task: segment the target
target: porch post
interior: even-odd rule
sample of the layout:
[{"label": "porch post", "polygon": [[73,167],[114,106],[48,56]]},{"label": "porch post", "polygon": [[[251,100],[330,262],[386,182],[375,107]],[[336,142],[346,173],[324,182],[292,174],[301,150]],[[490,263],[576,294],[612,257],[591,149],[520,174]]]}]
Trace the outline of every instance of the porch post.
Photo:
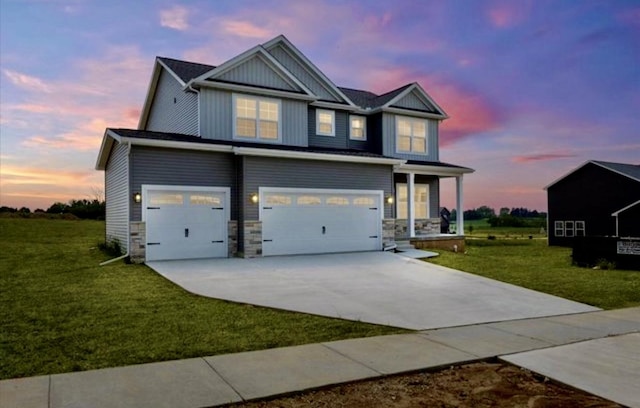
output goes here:
[{"label": "porch post", "polygon": [[456,212],[457,210],[456,223],[457,224],[456,231],[457,235],[461,235],[464,236],[464,221],[463,198],[463,175],[461,174],[458,176],[456,176],[456,181],[457,203],[457,207]]},{"label": "porch post", "polygon": [[408,205],[407,216],[408,230],[410,238],[415,237],[415,185],[414,187],[415,173],[407,173],[407,201]]}]

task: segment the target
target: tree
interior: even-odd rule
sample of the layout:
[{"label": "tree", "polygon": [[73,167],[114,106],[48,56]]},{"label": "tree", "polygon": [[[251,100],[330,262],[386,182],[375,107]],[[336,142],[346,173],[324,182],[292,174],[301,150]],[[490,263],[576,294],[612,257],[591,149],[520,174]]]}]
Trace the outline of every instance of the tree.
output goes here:
[{"label": "tree", "polygon": [[31,210],[29,208],[25,207],[21,207],[18,211],[20,213],[27,214],[31,213]]},{"label": "tree", "polygon": [[510,209],[507,207],[502,207],[501,209],[500,207],[499,214],[500,216],[507,215],[511,214],[510,213]]}]

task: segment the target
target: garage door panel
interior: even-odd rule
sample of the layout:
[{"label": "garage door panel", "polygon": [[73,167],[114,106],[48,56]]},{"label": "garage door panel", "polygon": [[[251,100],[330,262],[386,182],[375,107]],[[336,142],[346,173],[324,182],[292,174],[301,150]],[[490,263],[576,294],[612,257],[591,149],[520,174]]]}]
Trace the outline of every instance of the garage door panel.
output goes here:
[{"label": "garage door panel", "polygon": [[288,190],[279,191],[275,190],[264,194],[264,206],[261,213],[261,218],[263,225],[263,255],[274,255],[338,252],[377,250],[381,249],[381,224],[382,212],[379,192],[362,192],[355,194],[338,190],[325,192]]},{"label": "garage door panel", "polygon": [[227,257],[227,224],[226,193],[218,191],[196,190],[178,186],[174,189],[161,189],[155,190],[148,186],[145,214],[147,249],[146,260],[158,260],[221,257]]}]

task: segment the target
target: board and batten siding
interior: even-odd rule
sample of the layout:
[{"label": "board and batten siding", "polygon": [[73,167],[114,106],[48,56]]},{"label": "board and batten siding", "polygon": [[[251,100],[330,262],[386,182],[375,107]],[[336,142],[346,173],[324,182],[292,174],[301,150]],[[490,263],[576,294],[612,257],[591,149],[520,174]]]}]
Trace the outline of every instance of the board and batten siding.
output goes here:
[{"label": "board and batten siding", "polygon": [[429,104],[425,104],[415,93],[415,91],[406,95],[402,98],[396,103],[391,106],[396,107],[412,109],[421,110],[427,109],[430,110],[435,110],[434,107]]},{"label": "board and batten siding", "polygon": [[229,82],[245,84],[288,91],[300,91],[288,83],[269,66],[263,59],[263,57],[257,55],[233,69],[221,75],[215,79]]},{"label": "board and batten siding", "polygon": [[[236,192],[235,157],[231,154],[215,152],[208,152],[134,146],[131,151],[130,159],[131,163],[131,187],[133,192],[140,191],[143,184],[160,185],[172,185],[218,187],[231,187],[231,203],[233,203]],[[141,221],[141,204],[131,203],[131,221]],[[237,219],[237,207],[232,205],[231,212],[231,219]]]},{"label": "board and batten siding", "polygon": [[342,102],[342,101],[333,96],[325,87],[317,76],[312,74],[302,65],[287,51],[280,46],[277,46],[269,50],[269,53],[283,66],[310,90],[322,100],[337,102]]},{"label": "board and batten siding", "polygon": [[198,95],[193,92],[184,92],[179,82],[163,69],[160,75],[156,92],[151,107],[147,124],[145,130],[163,132],[188,134],[189,135],[198,135]]},{"label": "board and batten siding", "polygon": [[382,154],[389,157],[399,158],[408,160],[429,161],[439,161],[438,136],[438,128],[439,124],[437,120],[429,119],[423,119],[427,121],[427,154],[422,154],[400,153],[396,152],[396,115],[387,113],[384,113],[382,118],[383,150]]},{"label": "board and batten siding", "polygon": [[[244,178],[243,196],[240,201],[245,205],[244,212],[245,220],[258,220],[259,214],[259,204],[252,204],[249,199],[249,195],[258,192],[260,187],[335,189],[370,190],[383,190],[385,196],[392,194],[393,172],[393,167],[389,165],[337,162],[314,160],[282,159],[246,156],[244,160],[243,172]],[[385,204],[384,213],[385,218],[392,216],[392,206]]]},{"label": "board and batten siding", "polygon": [[[203,89],[200,93],[200,101],[201,137],[218,140],[233,140],[233,97],[231,92],[215,89]],[[282,112],[281,113],[282,145],[307,146],[308,141],[307,128],[307,102],[288,99],[280,99]],[[246,141],[253,141],[248,139],[242,139]],[[258,139],[253,142],[260,142]]]},{"label": "board and batten siding", "polygon": [[108,160],[105,171],[106,231],[106,242],[112,242],[117,240],[123,250],[128,250],[129,220],[128,208],[129,209],[130,192],[128,188],[129,184],[129,167],[128,146],[124,144],[116,143]]},{"label": "board and batten siding", "polygon": [[[349,135],[348,124],[348,112],[335,111],[335,136],[319,135],[316,132],[316,108],[308,108],[308,124],[309,146],[334,148],[339,149],[347,149],[349,145],[348,142]],[[326,110],[332,111],[329,109],[321,109]]]}]

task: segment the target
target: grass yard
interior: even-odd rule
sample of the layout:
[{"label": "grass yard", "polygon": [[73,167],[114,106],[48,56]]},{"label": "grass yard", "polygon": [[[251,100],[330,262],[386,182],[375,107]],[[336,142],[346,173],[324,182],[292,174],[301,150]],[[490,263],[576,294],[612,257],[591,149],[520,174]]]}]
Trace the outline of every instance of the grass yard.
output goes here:
[{"label": "grass yard", "polygon": [[97,265],[109,257],[96,248],[104,237],[104,222],[33,219],[0,219],[0,379],[94,369],[99,368],[261,349],[351,338],[404,332],[399,329],[262,308],[205,298],[190,294],[161,277],[143,265],[130,265],[118,262],[102,267]]},{"label": "grass yard", "polygon": [[441,252],[440,256],[428,260],[430,262],[558,296],[606,309],[640,306],[640,271],[596,270],[571,266],[571,248],[548,247],[546,240],[536,236],[532,239],[528,239],[528,233],[521,234],[514,228],[501,231],[495,231],[492,235],[500,237],[511,236],[488,241],[486,231],[466,240],[466,254],[447,252]]}]

